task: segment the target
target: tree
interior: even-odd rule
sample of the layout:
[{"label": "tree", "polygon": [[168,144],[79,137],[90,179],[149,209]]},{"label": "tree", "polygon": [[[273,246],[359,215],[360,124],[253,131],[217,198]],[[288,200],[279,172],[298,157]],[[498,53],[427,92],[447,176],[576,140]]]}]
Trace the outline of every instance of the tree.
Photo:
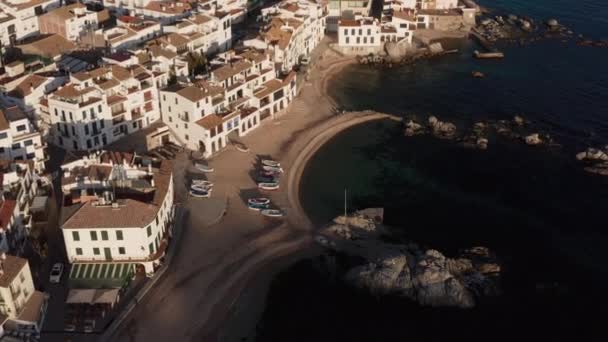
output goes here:
[{"label": "tree", "polygon": [[192,76],[200,75],[207,72],[208,61],[205,55],[198,52],[189,52],[186,57],[188,64],[188,66]]}]

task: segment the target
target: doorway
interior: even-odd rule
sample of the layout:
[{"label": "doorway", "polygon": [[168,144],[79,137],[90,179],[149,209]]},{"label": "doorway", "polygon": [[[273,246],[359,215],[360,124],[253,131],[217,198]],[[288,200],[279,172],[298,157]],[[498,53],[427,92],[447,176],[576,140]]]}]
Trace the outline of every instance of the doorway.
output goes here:
[{"label": "doorway", "polygon": [[104,248],[104,253],[106,261],[107,260],[112,260],[111,249],[109,248]]}]

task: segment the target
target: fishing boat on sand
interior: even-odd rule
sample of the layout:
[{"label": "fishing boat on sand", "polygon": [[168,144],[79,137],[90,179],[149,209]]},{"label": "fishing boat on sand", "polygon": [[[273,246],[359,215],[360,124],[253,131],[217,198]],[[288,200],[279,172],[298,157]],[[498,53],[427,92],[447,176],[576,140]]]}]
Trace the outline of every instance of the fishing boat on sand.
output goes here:
[{"label": "fishing boat on sand", "polygon": [[258,184],[258,188],[262,189],[263,190],[275,190],[279,189],[279,183],[277,182],[263,182]]},{"label": "fishing boat on sand", "polygon": [[245,145],[241,143],[234,143],[235,149],[239,151],[240,152],[246,153],[250,151],[250,149]]},{"label": "fishing boat on sand", "polygon": [[273,166],[263,165],[262,168],[263,170],[272,172],[283,173],[284,171],[281,167],[277,167]]},{"label": "fishing boat on sand", "polygon": [[248,204],[268,204],[270,203],[270,199],[262,197],[258,197],[260,198],[252,198],[248,199]]},{"label": "fishing boat on sand", "polygon": [[192,180],[192,185],[195,185],[204,187],[209,188],[213,187],[214,184],[212,182],[205,180]]},{"label": "fishing boat on sand", "polygon": [[261,214],[268,217],[283,217],[284,215],[284,214],[281,210],[275,209],[267,209],[261,211]]},{"label": "fishing boat on sand", "polygon": [[207,189],[208,190],[191,189],[189,192],[191,196],[196,197],[202,198],[206,198],[210,197],[211,193],[211,190]]},{"label": "fishing boat on sand", "polygon": [[258,211],[265,210],[269,208],[269,204],[262,204],[248,203],[248,207],[250,210],[254,210]]},{"label": "fishing boat on sand", "polygon": [[261,162],[262,164],[267,166],[280,168],[280,163],[276,161],[272,160],[262,160]]},{"label": "fishing boat on sand", "polygon": [[202,192],[211,192],[212,190],[212,188],[207,186],[202,185],[193,184],[190,189],[195,191]]},{"label": "fishing boat on sand", "polygon": [[195,163],[195,168],[202,172],[209,173],[214,172],[214,169],[211,167],[210,166],[199,163]]}]

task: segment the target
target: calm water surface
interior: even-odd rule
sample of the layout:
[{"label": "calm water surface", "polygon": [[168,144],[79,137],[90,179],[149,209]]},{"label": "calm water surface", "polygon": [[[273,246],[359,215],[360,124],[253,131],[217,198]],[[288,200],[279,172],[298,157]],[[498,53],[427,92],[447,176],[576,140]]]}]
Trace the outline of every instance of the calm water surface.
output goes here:
[{"label": "calm water surface", "polygon": [[[505,60],[479,62],[469,56],[475,47],[467,41],[459,46],[463,53],[390,70],[379,70],[356,66],[349,68],[331,83],[331,93],[345,109],[372,109],[402,115],[416,115],[423,119],[431,113],[464,129],[481,120],[509,119],[518,113],[532,122],[530,130],[548,133],[563,146],[534,148],[503,138],[491,136],[489,151],[468,150],[452,142],[425,136],[405,138],[398,127],[388,121],[365,124],[339,134],[317,153],[307,168],[302,185],[302,204],[315,222],[322,224],[343,211],[344,188],[348,188],[348,205],[352,209],[384,205],[387,223],[400,227],[410,239],[453,255],[459,249],[482,244],[495,250],[504,265],[504,296],[484,300],[474,310],[426,309],[398,297],[374,298],[353,290],[319,272],[313,261],[303,261],[279,276],[273,284],[258,332],[258,341],[382,341],[468,339],[505,340],[537,338],[544,340],[603,340],[608,269],[605,248],[608,244],[607,224],[608,179],[586,174],[572,156],[585,147],[608,145],[608,49],[587,48],[557,41],[544,41],[521,47],[505,47]],[[538,20],[554,17],[577,32],[596,39],[608,38],[608,6],[603,0],[539,0],[535,1],[498,0],[481,3],[508,13],[525,14]],[[474,69],[486,73],[486,79],[474,79],[469,75]]]}]

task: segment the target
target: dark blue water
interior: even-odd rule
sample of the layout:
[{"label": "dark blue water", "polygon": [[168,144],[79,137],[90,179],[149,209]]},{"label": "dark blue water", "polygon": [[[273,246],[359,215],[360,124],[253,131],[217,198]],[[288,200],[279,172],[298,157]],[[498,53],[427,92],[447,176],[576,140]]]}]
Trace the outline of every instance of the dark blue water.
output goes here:
[{"label": "dark blue water", "polygon": [[[476,61],[469,56],[475,45],[464,41],[459,47],[462,53],[389,70],[353,66],[331,82],[331,94],[347,109],[371,109],[402,115],[417,115],[422,119],[431,114],[456,123],[460,131],[471,127],[475,121],[509,119],[518,114],[532,122],[527,130],[547,133],[563,146],[533,148],[507,138],[491,136],[488,151],[466,149],[453,142],[426,136],[405,138],[396,124],[380,122],[361,125],[338,135],[317,153],[305,171],[302,195],[303,206],[314,221],[320,224],[343,212],[343,189],[348,188],[348,205],[352,209],[384,205],[388,223],[401,228],[407,238],[451,254],[466,246],[485,245],[497,252],[503,265],[503,296],[485,299],[474,310],[426,309],[398,297],[375,298],[347,287],[338,279],[331,281],[314,260],[303,261],[280,275],[273,284],[258,332],[258,341],[382,341],[466,339],[507,340],[605,340],[604,324],[608,302],[605,291],[608,287],[607,224],[608,178],[586,174],[573,155],[582,148],[608,145],[608,49],[582,47],[556,40],[546,40],[521,47],[504,46],[504,61]],[[538,20],[554,17],[576,32],[595,39],[608,39],[608,4],[600,0],[542,0],[530,1],[500,0],[481,2],[503,13],[525,14]],[[475,80],[469,75],[474,69],[484,72],[487,78]]]}]

